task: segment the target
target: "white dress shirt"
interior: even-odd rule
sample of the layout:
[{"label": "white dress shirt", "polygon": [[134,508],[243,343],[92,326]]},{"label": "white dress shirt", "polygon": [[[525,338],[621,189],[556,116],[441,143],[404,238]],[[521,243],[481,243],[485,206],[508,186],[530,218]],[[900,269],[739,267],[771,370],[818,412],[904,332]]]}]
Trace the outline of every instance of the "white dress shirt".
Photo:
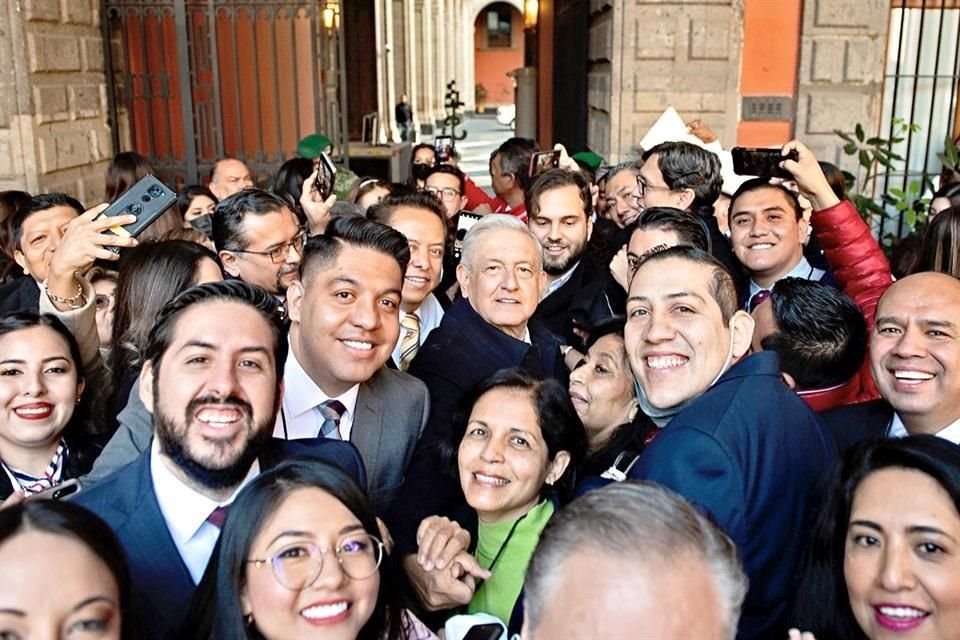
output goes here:
[{"label": "white dress shirt", "polygon": [[325,420],[318,407],[327,400],[339,400],[346,409],[340,419],[339,430],[343,440],[350,440],[359,387],[358,383],[339,396],[331,397],[324,393],[305,371],[290,347],[284,370],[284,393],[274,432],[274,437],[284,439],[317,438],[321,433],[321,429]]},{"label": "white dress shirt", "polygon": [[[439,326],[444,314],[443,308],[432,292],[422,302],[420,306],[415,312],[420,321],[420,327],[419,344],[422,346],[430,332]],[[404,331],[401,324],[401,331],[394,349],[392,355],[393,362],[399,366],[401,353],[400,345],[403,339]],[[399,317],[401,323],[407,314],[401,310]]]},{"label": "white dress shirt", "polygon": [[[960,418],[936,433],[936,436],[947,440],[955,444],[960,445]],[[887,432],[887,436],[893,438],[901,438],[910,435],[898,414],[895,412]]]},{"label": "white dress shirt", "polygon": [[183,482],[171,471],[166,462],[160,455],[158,439],[154,438],[151,450],[150,469],[156,497],[171,537],[195,584],[198,584],[207,566],[221,530],[206,519],[217,507],[231,504],[240,490],[260,473],[259,462],[255,461],[243,481],[227,500],[218,502],[198,492]]},{"label": "white dress shirt", "polygon": [[[805,257],[801,256],[800,260],[791,271],[784,275],[783,278],[790,277],[794,277],[812,281],[820,281],[825,275],[826,271],[812,267]],[[764,290],[772,290],[773,285],[766,288],[759,285],[751,279],[749,283],[749,298],[751,298],[757,293]]]}]

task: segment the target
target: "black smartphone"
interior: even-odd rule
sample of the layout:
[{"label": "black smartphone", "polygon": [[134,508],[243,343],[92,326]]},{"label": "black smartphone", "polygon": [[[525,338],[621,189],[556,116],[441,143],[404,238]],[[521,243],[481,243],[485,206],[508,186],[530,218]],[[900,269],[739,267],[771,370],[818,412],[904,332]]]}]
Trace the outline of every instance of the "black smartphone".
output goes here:
[{"label": "black smartphone", "polygon": [[[146,228],[164,213],[177,199],[176,193],[152,175],[146,175],[106,208],[101,215],[106,216],[118,216],[128,214],[136,216],[136,221],[129,224],[110,227],[109,231],[117,235],[125,237],[136,237]],[[119,252],[119,247],[108,247],[115,252]]]},{"label": "black smartphone", "polygon": [[456,262],[459,262],[462,254],[462,242],[469,229],[480,220],[482,215],[467,211],[461,211],[458,215],[458,219],[453,251],[453,255]]},{"label": "black smartphone", "polygon": [[533,178],[545,171],[558,167],[561,153],[560,150],[535,152],[531,157],[528,170],[528,177]]},{"label": "black smartphone", "polygon": [[327,200],[333,191],[337,170],[335,165],[326,153],[321,153],[319,157],[318,170],[315,185],[323,200]]},{"label": "black smartphone", "polygon": [[774,177],[784,179],[793,179],[793,175],[778,165],[787,159],[797,160],[798,156],[795,150],[782,157],[780,149],[733,147],[731,152],[735,174],[746,176],[767,177]]},{"label": "black smartphone", "polygon": [[453,153],[453,140],[451,136],[436,136],[434,142],[434,146],[438,163],[447,162],[451,160]]},{"label": "black smartphone", "polygon": [[471,626],[463,637],[463,640],[498,640],[503,634],[503,626],[495,622],[493,623],[478,624]]},{"label": "black smartphone", "polygon": [[69,479],[49,489],[33,494],[28,497],[29,500],[50,499],[57,500],[62,499],[77,493],[82,489],[82,485],[78,479]]}]

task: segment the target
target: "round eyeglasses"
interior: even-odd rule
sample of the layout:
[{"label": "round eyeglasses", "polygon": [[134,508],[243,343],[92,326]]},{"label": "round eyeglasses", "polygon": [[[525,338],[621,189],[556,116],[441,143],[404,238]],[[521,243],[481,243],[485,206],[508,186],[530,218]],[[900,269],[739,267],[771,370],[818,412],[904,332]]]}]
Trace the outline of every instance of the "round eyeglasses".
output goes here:
[{"label": "round eyeglasses", "polygon": [[334,553],[343,573],[352,580],[363,580],[371,577],[377,572],[383,556],[383,543],[373,535],[360,533],[347,535],[341,538],[334,549],[322,549],[310,542],[296,542],[283,547],[267,559],[250,559],[246,562],[259,567],[270,563],[275,577],[279,584],[288,589],[296,591],[309,587],[316,581],[322,571],[325,556],[330,550]]},{"label": "round eyeglasses", "polygon": [[453,201],[455,198],[460,196],[460,192],[452,188],[425,187],[423,190],[432,195],[445,201]]}]

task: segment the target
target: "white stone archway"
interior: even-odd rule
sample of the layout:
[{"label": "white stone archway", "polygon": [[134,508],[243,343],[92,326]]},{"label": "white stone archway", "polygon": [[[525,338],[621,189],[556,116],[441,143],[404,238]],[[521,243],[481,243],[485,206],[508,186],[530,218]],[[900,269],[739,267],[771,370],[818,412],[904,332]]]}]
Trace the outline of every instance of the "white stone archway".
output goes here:
[{"label": "white stone archway", "polygon": [[465,104],[464,110],[474,111],[476,107],[474,90],[475,84],[474,39],[474,25],[477,17],[483,9],[494,2],[501,1],[512,6],[523,16],[523,0],[463,0],[459,37],[461,52],[460,60],[461,66],[458,76],[458,84],[461,94],[461,98]]}]

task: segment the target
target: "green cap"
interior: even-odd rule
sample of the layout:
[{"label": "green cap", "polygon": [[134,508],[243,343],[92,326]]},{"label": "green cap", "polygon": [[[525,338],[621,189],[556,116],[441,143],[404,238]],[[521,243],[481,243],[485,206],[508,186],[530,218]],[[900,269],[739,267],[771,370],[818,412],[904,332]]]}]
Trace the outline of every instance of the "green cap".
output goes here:
[{"label": "green cap", "polygon": [[311,159],[318,158],[323,151],[328,147],[332,146],[332,141],[327,137],[321,134],[312,134],[305,137],[298,142],[297,149],[297,155],[304,158]]},{"label": "green cap", "polygon": [[572,157],[572,159],[585,165],[594,171],[598,169],[603,162],[603,159],[597,154],[591,151],[584,151],[576,153]]}]

